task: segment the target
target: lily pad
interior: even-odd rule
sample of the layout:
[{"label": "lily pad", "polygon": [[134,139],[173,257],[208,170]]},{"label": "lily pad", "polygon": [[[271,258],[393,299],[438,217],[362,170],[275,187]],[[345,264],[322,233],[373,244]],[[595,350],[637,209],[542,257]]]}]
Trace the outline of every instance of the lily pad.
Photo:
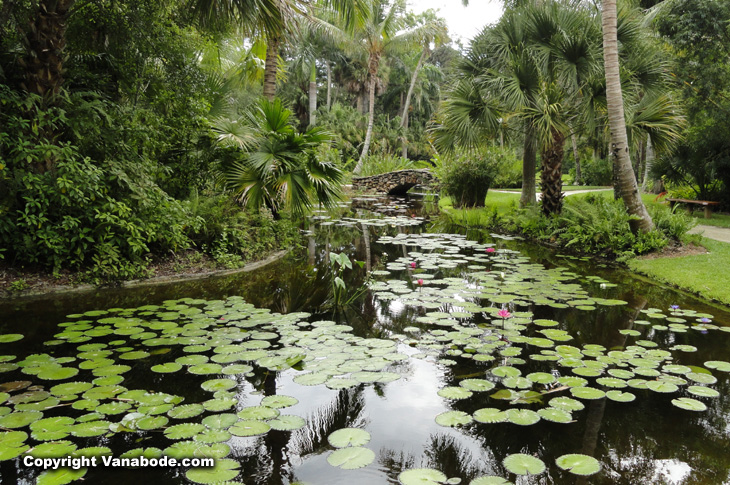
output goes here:
[{"label": "lily pad", "polygon": [[362,447],[357,446],[353,447],[350,447],[338,449],[332,452],[327,458],[328,463],[333,466],[348,470],[362,468],[372,463],[375,458],[375,454],[372,450]]},{"label": "lily pad", "polygon": [[213,467],[207,468],[192,468],[186,472],[187,479],[195,483],[206,484],[225,482],[233,479],[240,474],[240,462],[230,459],[218,459]]},{"label": "lily pad", "polygon": [[84,477],[89,469],[85,468],[81,468],[77,470],[70,468],[60,468],[56,470],[47,470],[42,472],[37,479],[36,485],[65,485],[73,481],[78,480]]},{"label": "lily pad", "polygon": [[536,412],[531,410],[525,409],[510,409],[506,411],[507,419],[510,422],[514,424],[525,426],[531,425],[537,423],[540,419],[540,415]]},{"label": "lily pad", "polygon": [[599,399],[605,397],[605,392],[601,390],[595,388],[587,387],[576,387],[574,388],[570,388],[570,391],[573,396],[580,399],[586,399],[590,400]]},{"label": "lily pad", "polygon": [[444,483],[448,477],[438,470],[432,469],[422,468],[420,469],[413,469],[402,472],[398,475],[399,482],[403,485],[438,485]]},{"label": "lily pad", "polygon": [[237,413],[238,417],[245,420],[266,420],[275,418],[281,413],[276,409],[264,406],[253,406],[244,408]]},{"label": "lily pad", "polygon": [[282,395],[274,395],[270,396],[267,396],[262,399],[261,405],[266,407],[279,409],[289,407],[294,405],[298,403],[298,399],[290,396]]},{"label": "lily pad", "polygon": [[717,390],[702,386],[689,386],[687,390],[692,394],[699,397],[719,397],[720,393]]},{"label": "lily pad", "polygon": [[263,421],[249,420],[244,420],[238,422],[227,431],[236,436],[245,437],[261,435],[266,433],[271,429],[270,425]]},{"label": "lily pad", "polygon": [[352,446],[355,447],[365,445],[371,440],[371,434],[364,430],[356,428],[344,428],[331,433],[328,437],[328,441],[332,447],[341,448]]},{"label": "lily pad", "polygon": [[607,392],[606,391],[606,396],[613,401],[620,402],[631,402],[635,400],[636,396],[629,392],[624,392],[616,390],[612,390]]},{"label": "lily pad", "polygon": [[601,467],[600,462],[591,456],[580,454],[565,454],[556,459],[556,463],[558,467],[569,472],[577,475],[588,476],[599,472]]},{"label": "lily pad", "polygon": [[673,405],[682,409],[699,412],[704,411],[708,408],[706,405],[700,401],[690,398],[682,397],[684,398],[678,398],[671,401]]},{"label": "lily pad", "polygon": [[449,427],[454,427],[468,424],[472,422],[472,417],[468,414],[464,412],[460,411],[446,411],[436,416],[435,420],[438,425]]},{"label": "lily pad", "polygon": [[446,387],[438,391],[437,394],[442,397],[447,399],[458,400],[465,399],[470,397],[474,394],[472,392],[462,387],[457,387]]},{"label": "lily pad", "polygon": [[545,471],[546,467],[543,461],[530,455],[520,453],[507,456],[503,461],[503,464],[507,470],[516,475],[539,475]]},{"label": "lily pad", "polygon": [[298,416],[294,415],[281,415],[267,422],[271,427],[273,429],[281,431],[293,431],[301,428],[306,425],[306,421],[302,418]]},{"label": "lily pad", "polygon": [[475,411],[473,415],[474,420],[483,423],[496,423],[505,422],[507,419],[507,414],[503,411],[496,408],[483,408]]},{"label": "lily pad", "polygon": [[570,413],[562,409],[551,407],[547,407],[539,410],[537,412],[542,419],[554,422],[561,423],[568,423],[572,421],[572,417]]},{"label": "lily pad", "polygon": [[491,390],[496,386],[490,381],[483,379],[466,379],[459,382],[460,386],[470,391],[477,392],[483,392]]}]

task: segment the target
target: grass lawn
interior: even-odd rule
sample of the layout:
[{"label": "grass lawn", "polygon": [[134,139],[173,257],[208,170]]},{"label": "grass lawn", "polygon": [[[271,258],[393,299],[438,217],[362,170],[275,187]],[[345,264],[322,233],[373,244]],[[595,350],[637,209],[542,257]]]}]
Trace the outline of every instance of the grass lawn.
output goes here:
[{"label": "grass lawn", "polygon": [[706,247],[709,252],[704,254],[670,258],[660,258],[648,260],[636,259],[628,262],[629,267],[633,270],[662,282],[667,283],[698,294],[706,298],[718,300],[726,304],[730,304],[730,273],[727,269],[730,258],[730,244],[717,241],[702,237],[702,245]]},{"label": "grass lawn", "polygon": [[[582,190],[608,190],[613,188],[609,186],[567,186],[563,185],[562,190],[565,192],[575,191]],[[507,188],[503,189],[499,188],[494,188],[493,190],[507,191],[512,192],[521,193],[521,189],[517,188]]]},{"label": "grass lawn", "polygon": [[715,226],[720,227],[730,228],[730,214],[723,214],[713,213],[711,219],[705,219],[701,211],[697,211],[693,216],[697,223],[701,225]]}]

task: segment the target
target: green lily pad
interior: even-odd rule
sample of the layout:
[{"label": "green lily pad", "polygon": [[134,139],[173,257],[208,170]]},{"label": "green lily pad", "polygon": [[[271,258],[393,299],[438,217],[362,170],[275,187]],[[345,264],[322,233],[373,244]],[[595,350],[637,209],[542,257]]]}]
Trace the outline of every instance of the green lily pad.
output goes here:
[{"label": "green lily pad", "polygon": [[238,385],[236,381],[232,379],[224,378],[219,379],[213,379],[206,381],[201,384],[201,388],[207,391],[214,392],[220,390],[228,390],[233,388]]},{"label": "green lily pad", "polygon": [[481,423],[499,423],[507,421],[507,414],[503,411],[496,408],[484,408],[476,410],[473,414],[473,419]]},{"label": "green lily pad", "polygon": [[500,366],[494,368],[491,370],[492,374],[498,377],[517,377],[521,376],[521,371],[515,367],[507,366]]},{"label": "green lily pad", "polygon": [[21,334],[2,334],[4,335],[0,335],[0,343],[10,343],[18,341],[24,338],[25,337]]},{"label": "green lily pad", "polygon": [[569,472],[577,475],[586,476],[592,475],[599,472],[601,468],[600,462],[591,456],[580,454],[567,454],[561,456],[556,459],[556,463],[558,467]]},{"label": "green lily pad", "polygon": [[678,391],[678,386],[672,383],[663,381],[658,381],[647,381],[646,385],[648,389],[649,389],[655,392],[664,393],[672,393]]},{"label": "green lily pad", "polygon": [[197,442],[204,443],[221,443],[230,440],[232,436],[231,432],[221,429],[207,429],[201,433],[197,434],[193,439]]},{"label": "green lily pad", "polygon": [[477,392],[483,392],[491,390],[495,387],[494,383],[484,379],[466,379],[459,382],[460,386],[470,391]]},{"label": "green lily pad", "polygon": [[435,420],[438,425],[449,427],[454,427],[468,424],[472,422],[472,417],[468,414],[464,412],[460,411],[446,411],[436,416]]},{"label": "green lily pad", "polygon": [[72,468],[60,468],[56,470],[47,470],[42,472],[37,478],[36,485],[65,485],[73,481],[78,480],[84,477],[89,469],[85,468],[81,468],[77,470],[73,470]]},{"label": "green lily pad", "polygon": [[601,390],[589,387],[577,387],[573,388],[570,388],[570,391],[573,396],[580,399],[587,399],[591,400],[598,399],[605,397],[605,392]]},{"label": "green lily pad", "polygon": [[205,409],[203,405],[195,403],[196,404],[189,404],[177,406],[169,410],[167,413],[168,416],[174,419],[185,419],[199,415],[203,413]]},{"label": "green lily pad", "polygon": [[472,392],[462,387],[454,387],[446,387],[438,391],[437,394],[442,397],[447,399],[458,400],[465,399],[470,397],[474,394]]},{"label": "green lily pad", "polygon": [[33,438],[39,441],[50,441],[59,440],[68,436],[71,431],[71,426],[76,422],[73,418],[65,416],[61,416],[55,417],[41,419],[30,424]]},{"label": "green lily pad", "polygon": [[560,423],[568,423],[572,421],[572,417],[569,412],[559,408],[550,407],[546,407],[539,410],[537,412],[542,419],[549,421]]},{"label": "green lily pad", "polygon": [[310,373],[308,374],[304,374],[294,377],[293,381],[298,384],[306,386],[311,386],[323,384],[331,377],[329,375],[322,373]]},{"label": "green lily pad", "polygon": [[238,420],[238,416],[236,414],[228,413],[218,414],[212,415],[207,417],[202,420],[202,424],[212,429],[226,429],[235,424]]},{"label": "green lily pad", "polygon": [[683,398],[672,399],[672,403],[673,405],[682,409],[699,412],[704,411],[708,408],[706,405],[700,401],[690,398],[683,397]]},{"label": "green lily pad", "polygon": [[65,383],[59,384],[50,388],[50,393],[56,396],[74,395],[82,393],[94,387],[93,383],[83,382],[69,382]]},{"label": "green lily pad", "polygon": [[271,429],[270,425],[263,421],[249,420],[244,420],[238,422],[227,431],[236,436],[244,437],[261,435],[266,433]]},{"label": "green lily pad", "polygon": [[703,372],[690,372],[685,375],[686,378],[694,382],[702,384],[713,384],[717,382],[717,378],[708,372],[707,373]]},{"label": "green lily pad", "polygon": [[505,479],[501,477],[497,476],[481,476],[472,480],[468,485],[513,485],[512,483]]},{"label": "green lily pad", "polygon": [[182,369],[182,364],[175,362],[167,362],[169,363],[160,364],[152,366],[150,370],[157,373],[173,373],[178,371]]},{"label": "green lily pad", "polygon": [[176,440],[189,439],[206,429],[204,425],[199,423],[184,423],[180,424],[174,425],[165,429],[164,434],[168,439]]},{"label": "green lily pad", "polygon": [[158,429],[165,426],[169,421],[167,417],[163,416],[147,416],[139,419],[136,423],[137,429],[144,430],[149,430]]},{"label": "green lily pad", "polygon": [[438,470],[422,468],[420,469],[413,469],[402,472],[398,475],[399,482],[403,485],[438,485],[444,483],[448,477]]},{"label": "green lily pad", "polygon": [[272,427],[270,428],[281,431],[293,431],[301,428],[306,425],[306,421],[302,418],[298,416],[294,415],[281,415],[276,418],[266,422]]},{"label": "green lily pad", "polygon": [[40,458],[56,458],[68,456],[76,450],[77,446],[71,442],[65,440],[63,441],[55,441],[42,443],[34,447],[32,452],[30,454],[35,457]]},{"label": "green lily pad", "polygon": [[14,412],[1,417],[0,418],[0,427],[13,429],[25,427],[43,417],[43,413],[39,411],[26,411],[22,412]]},{"label": "green lily pad", "polygon": [[503,464],[507,470],[516,475],[539,475],[545,471],[546,467],[543,461],[530,455],[520,453],[507,456],[503,461]]},{"label": "green lily pad", "polygon": [[606,396],[613,401],[620,402],[631,402],[635,400],[636,396],[629,392],[624,392],[616,390],[612,390],[607,392],[606,391]]},{"label": "green lily pad", "polygon": [[277,409],[271,408],[264,406],[253,406],[244,408],[237,413],[238,417],[245,420],[266,420],[276,418],[280,413]]},{"label": "green lily pad", "polygon": [[556,377],[550,373],[540,372],[535,372],[530,374],[525,377],[531,381],[531,382],[539,384],[550,384],[556,381]]},{"label": "green lily pad", "polygon": [[567,397],[562,396],[554,398],[549,401],[549,405],[556,408],[563,409],[569,411],[578,411],[584,409],[584,404],[574,399]]},{"label": "green lily pad", "polygon": [[333,451],[327,458],[328,463],[333,466],[348,470],[362,468],[372,463],[375,458],[375,454],[372,450],[357,446],[352,447],[342,448]]},{"label": "green lily pad", "polygon": [[717,390],[702,386],[689,386],[687,390],[692,394],[699,397],[719,397],[720,393]]},{"label": "green lily pad", "polygon": [[218,459],[213,467],[207,468],[192,468],[186,472],[186,478],[194,483],[205,484],[209,484],[225,482],[236,478],[240,473],[240,462],[230,459]]},{"label": "green lily pad", "polygon": [[716,370],[722,372],[730,372],[730,362],[724,361],[708,361],[704,363],[707,368]]},{"label": "green lily pad", "polygon": [[540,419],[540,415],[536,412],[531,410],[525,409],[509,409],[506,411],[507,419],[508,421],[514,424],[525,426],[531,425],[537,423]]},{"label": "green lily pad", "polygon": [[282,395],[274,395],[270,396],[267,396],[262,399],[261,405],[266,407],[279,409],[289,407],[294,405],[298,403],[298,399],[290,396]]},{"label": "green lily pad", "polygon": [[110,428],[109,427],[111,423],[108,421],[98,420],[96,421],[84,422],[75,424],[71,429],[71,435],[78,437],[90,437],[99,436],[109,432]]},{"label": "green lily pad", "polygon": [[328,441],[332,447],[341,448],[351,446],[355,447],[365,445],[371,440],[371,434],[364,430],[356,428],[344,428],[331,433],[328,437]]}]

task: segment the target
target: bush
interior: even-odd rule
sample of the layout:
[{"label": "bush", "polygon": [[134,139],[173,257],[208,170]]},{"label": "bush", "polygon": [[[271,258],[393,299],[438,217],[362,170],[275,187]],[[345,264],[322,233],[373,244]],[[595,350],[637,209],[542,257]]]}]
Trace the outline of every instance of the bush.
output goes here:
[{"label": "bush", "polygon": [[381,174],[399,170],[425,168],[431,166],[426,162],[421,162],[407,159],[394,155],[369,154],[364,160],[360,176],[368,176]]},{"label": "bush", "polygon": [[[613,174],[611,164],[606,160],[587,158],[581,162],[581,174],[582,178],[581,182],[583,185],[596,186],[605,186],[613,184]],[[569,174],[572,180],[575,180],[575,168],[571,168]]]},{"label": "bush", "polygon": [[491,186],[506,187],[521,187],[521,164],[510,151],[496,147],[486,147],[479,150],[452,156],[435,157],[433,161],[436,167],[435,172],[440,181],[442,190],[452,198],[454,207],[483,207],[488,190]]}]

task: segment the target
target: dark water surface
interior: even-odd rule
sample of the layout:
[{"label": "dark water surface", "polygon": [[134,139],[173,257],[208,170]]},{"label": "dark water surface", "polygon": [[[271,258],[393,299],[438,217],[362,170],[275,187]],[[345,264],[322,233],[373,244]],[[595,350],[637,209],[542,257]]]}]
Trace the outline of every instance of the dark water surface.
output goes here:
[{"label": "dark water surface", "polygon": [[[472,423],[453,428],[438,425],[434,417],[452,409],[471,414],[481,408],[515,408],[511,402],[490,397],[493,392],[476,392],[466,400],[447,400],[436,393],[444,387],[455,386],[466,377],[495,380],[488,370],[509,360],[498,355],[493,362],[480,362],[440,350],[430,355],[408,338],[399,339],[397,349],[409,357],[386,368],[403,376],[389,383],[366,383],[335,391],[323,385],[302,386],[292,380],[304,372],[295,368],[272,373],[258,366],[248,375],[232,376],[238,381],[236,409],[258,405],[263,395],[296,396],[298,404],[281,411],[303,417],[307,426],[294,432],[272,431],[257,437],[234,437],[227,443],[242,472],[233,482],[251,484],[397,484],[399,472],[414,468],[435,468],[466,485],[478,476],[495,475],[515,483],[678,484],[730,484],[730,380],[727,372],[711,371],[718,381],[708,386],[720,392],[717,398],[693,397],[682,384],[673,394],[627,387],[637,398],[628,404],[607,399],[582,400],[586,409],[573,412],[573,422],[563,424],[542,420],[532,425]],[[445,231],[434,225],[399,227],[391,223],[376,226],[322,219],[313,221],[307,246],[292,251],[287,257],[253,273],[134,289],[102,289],[94,292],[0,303],[0,334],[22,333],[20,342],[0,344],[0,354],[16,354],[18,362],[30,354],[75,355],[75,345],[43,346],[59,332],[68,315],[109,308],[135,308],[183,298],[218,300],[241,295],[248,303],[280,313],[309,312],[308,321],[331,320],[351,326],[356,337],[387,339],[413,333],[408,327],[418,327],[424,334],[433,329],[450,330],[415,320],[429,312],[459,310],[452,300],[437,308],[425,309],[397,299],[382,299],[371,290],[341,312],[333,313],[328,303],[332,286],[328,253],[347,253],[352,260],[364,261],[366,268],[344,272],[349,292],[360,285],[367,269],[378,270],[413,251],[427,253],[435,250],[377,242],[380,237]],[[566,267],[592,297],[625,300],[627,305],[600,306],[591,311],[532,303],[507,306],[512,312],[532,312],[534,319],[553,319],[574,338],[565,345],[601,344],[609,351],[635,345],[638,340],[653,341],[661,350],[684,344],[698,348],[695,353],[671,349],[672,363],[700,367],[707,361],[730,361],[730,333],[718,330],[674,332],[634,323],[646,319],[646,310],[654,308],[669,316],[670,305],[712,316],[712,325],[730,326],[730,313],[673,290],[634,277],[624,271],[569,257],[519,241],[495,238],[486,233],[469,232],[468,239],[516,251],[547,268]],[[146,389],[183,396],[186,404],[205,401],[211,395],[199,387],[203,381],[224,375],[158,374],[148,368],[186,354],[175,347],[170,353],[123,363],[132,366],[121,385],[129,389]],[[326,436],[343,427],[363,428],[373,436],[365,446],[376,453],[374,463],[356,470],[342,470],[326,462],[332,450]],[[103,469],[90,469],[83,480],[86,484],[188,483],[184,469]],[[167,448],[172,442],[159,431],[124,433],[92,438],[68,438],[80,447],[107,446],[116,455],[137,447]],[[554,459],[569,452],[594,456],[602,465],[600,474],[578,478],[556,467]],[[504,468],[503,459],[514,452],[538,456],[547,466],[546,472],[536,477],[517,477]],[[34,483],[40,470],[24,467],[19,458],[0,462],[1,483]],[[571,368],[527,358],[536,349],[522,346],[524,363],[514,364],[524,376],[532,372],[557,370],[563,375],[571,375]],[[418,214],[419,204],[384,200],[373,208],[408,217]],[[0,374],[0,383],[26,379],[48,388],[62,381],[43,381],[14,369]],[[672,406],[672,399],[691,396],[707,405],[707,411],[695,412]],[[412,286],[418,271],[393,270],[389,276],[374,276],[375,281],[402,279]],[[437,278],[466,277],[464,264],[457,267],[424,271]],[[546,395],[542,403],[520,404],[519,408],[539,410],[553,397],[572,395],[565,390]],[[483,314],[458,320],[463,327],[486,326]],[[47,411],[45,416],[68,415],[76,417],[82,413],[63,407]],[[373,214],[357,208],[345,215],[356,218],[372,218]],[[641,332],[636,337],[619,333],[624,328]],[[499,303],[482,300],[483,307],[500,307]],[[81,374],[70,380],[90,380],[94,376]],[[696,320],[686,317],[688,327]]]}]

